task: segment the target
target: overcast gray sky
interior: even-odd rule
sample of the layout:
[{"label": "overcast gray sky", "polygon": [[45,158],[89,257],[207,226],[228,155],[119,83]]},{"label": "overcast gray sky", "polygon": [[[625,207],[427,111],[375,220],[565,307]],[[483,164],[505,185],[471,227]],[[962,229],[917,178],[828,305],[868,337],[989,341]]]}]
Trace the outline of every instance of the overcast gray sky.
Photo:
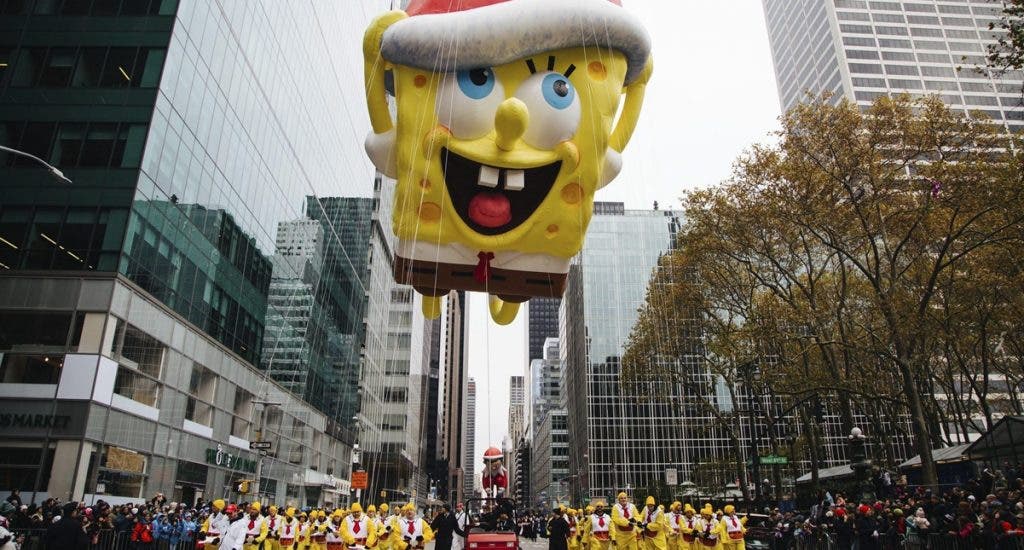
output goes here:
[{"label": "overcast gray sky", "polygon": [[[624,0],[623,4],[642,19],[652,37],[655,67],[638,129],[625,154],[623,171],[615,181],[598,193],[597,200],[625,202],[627,208],[650,208],[656,199],[662,208],[677,207],[682,190],[713,185],[728,177],[734,159],[753,143],[767,141],[780,113],[761,0]],[[485,295],[470,296],[469,351],[470,375],[478,380],[476,452],[478,459],[489,445],[500,444],[507,431],[509,389],[508,378],[525,372],[527,348],[525,307],[514,324],[502,328],[489,321]]]}]

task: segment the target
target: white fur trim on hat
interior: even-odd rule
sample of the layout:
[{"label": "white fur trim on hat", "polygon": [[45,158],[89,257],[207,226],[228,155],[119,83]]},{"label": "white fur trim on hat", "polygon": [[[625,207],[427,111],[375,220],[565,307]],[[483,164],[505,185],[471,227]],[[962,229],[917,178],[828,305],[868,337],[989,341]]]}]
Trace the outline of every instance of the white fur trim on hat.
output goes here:
[{"label": "white fur trim on hat", "polygon": [[394,63],[438,72],[500,65],[552,50],[575,47],[606,47],[621,51],[627,58],[629,64],[624,84],[629,84],[641,74],[650,54],[651,45],[649,36],[637,18],[622,7],[607,0],[511,0],[505,2],[458,12],[419,15],[396,22],[384,32],[381,49],[384,58]]}]

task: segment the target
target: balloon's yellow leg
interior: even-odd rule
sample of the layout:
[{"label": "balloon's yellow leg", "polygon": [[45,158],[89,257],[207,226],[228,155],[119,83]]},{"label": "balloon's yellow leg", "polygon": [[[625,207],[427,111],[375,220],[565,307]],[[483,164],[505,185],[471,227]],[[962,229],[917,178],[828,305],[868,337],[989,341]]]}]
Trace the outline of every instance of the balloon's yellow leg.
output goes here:
[{"label": "balloon's yellow leg", "polygon": [[489,298],[489,305],[491,316],[495,323],[502,325],[509,325],[516,317],[521,303],[505,302],[496,296],[492,295]]},{"label": "balloon's yellow leg", "polygon": [[438,296],[422,296],[422,313],[426,319],[437,319],[441,316],[442,297]]}]

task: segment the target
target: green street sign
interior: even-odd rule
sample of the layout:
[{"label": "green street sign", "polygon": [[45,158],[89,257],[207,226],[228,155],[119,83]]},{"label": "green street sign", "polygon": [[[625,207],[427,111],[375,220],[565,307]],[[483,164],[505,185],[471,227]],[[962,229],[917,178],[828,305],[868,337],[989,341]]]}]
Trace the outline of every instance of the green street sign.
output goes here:
[{"label": "green street sign", "polygon": [[788,458],[783,456],[768,455],[760,457],[760,463],[767,465],[788,465]]}]

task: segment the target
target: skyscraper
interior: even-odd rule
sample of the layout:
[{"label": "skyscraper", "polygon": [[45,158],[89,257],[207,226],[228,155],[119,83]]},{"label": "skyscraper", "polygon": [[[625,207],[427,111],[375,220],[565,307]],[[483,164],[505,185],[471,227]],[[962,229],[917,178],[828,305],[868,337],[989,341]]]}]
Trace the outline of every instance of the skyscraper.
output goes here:
[{"label": "skyscraper", "polygon": [[545,339],[558,336],[558,312],[562,298],[539,297],[530,299],[528,305],[528,328],[529,350],[528,360],[539,359],[543,358],[543,348]]},{"label": "skyscraper", "polygon": [[508,432],[514,446],[524,436],[525,430],[524,417],[525,397],[524,376],[510,376],[510,398],[508,416]]},{"label": "skyscraper", "polygon": [[525,392],[523,376],[510,376],[510,395],[508,417],[509,451],[506,455],[506,465],[510,474],[509,485],[510,491],[514,488],[517,481],[518,466],[517,461],[517,448],[525,436]]},{"label": "skyscraper", "polygon": [[466,402],[463,468],[466,476],[464,499],[474,497],[474,490],[477,482],[475,466],[477,462],[475,443],[476,431],[476,402],[477,390],[475,378],[469,377],[466,389]]},{"label": "skyscraper", "polygon": [[[599,497],[611,499],[620,489],[663,478],[666,468],[682,464],[684,443],[677,413],[672,406],[672,394],[648,401],[652,396],[625,394],[619,382],[620,358],[659,257],[670,249],[679,220],[672,211],[626,210],[614,202],[595,209],[583,250],[571,269],[560,316],[561,356],[565,362],[562,386],[567,410],[566,427],[572,436],[567,465],[576,498],[584,500]],[[651,445],[651,433],[657,433],[658,445]],[[535,449],[532,458],[536,467],[540,451]],[[622,247],[621,242],[629,242],[632,246]]]},{"label": "skyscraper", "polygon": [[763,0],[782,108],[788,109],[804,100],[806,91],[816,95],[826,91],[866,106],[880,95],[907,92],[914,94],[938,94],[945,103],[958,110],[980,111],[1016,130],[1024,123],[1024,111],[1021,107],[1020,92],[1024,78],[1020,71],[1012,71],[1000,79],[979,68],[985,65],[985,46],[995,40],[988,24],[998,22],[1002,7],[1000,3],[986,0],[919,0],[915,2],[883,2],[860,0]]},{"label": "skyscraper", "polygon": [[[4,408],[35,412],[72,410],[71,418],[89,418],[90,437],[76,428],[56,439],[43,431],[7,442],[36,449],[27,455],[45,475],[28,487],[63,498],[140,498],[162,490],[182,502],[201,494],[243,499],[227,490],[265,461],[257,491],[270,499],[315,505],[347,503],[353,426],[342,412],[356,392],[365,282],[354,263],[342,262],[340,227],[292,223],[315,215],[307,196],[368,194],[373,181],[345,105],[360,104],[363,87],[341,76],[348,70],[335,35],[361,36],[373,10],[321,1],[294,6],[264,0],[207,2],[192,0],[5,1],[0,12],[0,144],[34,155],[60,168],[74,183],[59,181],[26,157],[0,153],[0,274],[3,372],[14,362],[36,362],[25,346],[51,353],[37,361],[74,366],[62,371],[27,369],[47,373],[30,393],[44,399],[7,401]],[[269,373],[299,365],[305,357],[314,364],[303,384],[279,385]],[[259,437],[273,445],[265,459],[249,450],[249,440]],[[265,351],[267,319],[282,331]],[[314,246],[313,255],[293,250],[301,242]],[[80,471],[72,464],[95,464]]]},{"label": "skyscraper", "polygon": [[444,496],[450,501],[456,501],[464,495],[466,487],[472,488],[473,480],[466,477],[465,450],[466,443],[465,432],[466,410],[466,367],[467,343],[465,336],[466,322],[466,301],[465,292],[454,291],[449,294],[446,307],[444,351],[444,413],[442,430],[444,439],[443,459],[447,470],[447,492]]},{"label": "skyscraper", "polygon": [[541,357],[530,362],[528,397],[529,401],[526,429],[530,446],[529,466],[530,478],[525,491],[533,498],[532,504],[541,504],[547,506],[564,501],[568,496],[567,487],[563,487],[568,471],[568,441],[566,419],[566,410],[562,402],[563,363],[559,353],[559,338],[546,338]]}]

